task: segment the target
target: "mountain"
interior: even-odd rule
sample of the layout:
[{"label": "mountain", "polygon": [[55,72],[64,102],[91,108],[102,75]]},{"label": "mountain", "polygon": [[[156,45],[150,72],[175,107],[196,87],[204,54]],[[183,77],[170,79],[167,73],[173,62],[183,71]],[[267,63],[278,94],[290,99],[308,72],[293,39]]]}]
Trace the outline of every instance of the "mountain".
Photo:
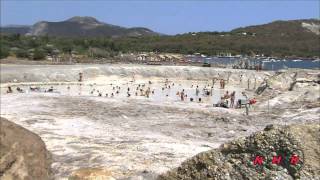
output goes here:
[{"label": "mountain", "polygon": [[230,32],[246,32],[255,33],[261,35],[283,35],[281,36],[288,35],[294,35],[308,33],[312,33],[318,35],[320,35],[320,30],[319,32],[320,26],[320,20],[318,19],[303,19],[299,20],[279,21],[275,21],[267,24],[251,26],[240,28],[235,29]]},{"label": "mountain", "polygon": [[1,30],[2,33],[18,33],[23,35],[42,36],[46,35],[50,36],[67,37],[114,37],[131,36],[135,37],[142,36],[158,35],[159,34],[149,29],[141,27],[127,28],[113,25],[101,22],[96,19],[92,17],[84,17],[76,16],[67,20],[58,22],[54,22],[42,21],[38,22],[31,26],[25,26],[21,27],[17,26],[13,27],[2,27]]},{"label": "mountain", "polygon": [[313,57],[315,56],[320,57],[320,19],[304,19],[300,20],[278,21],[260,25],[237,28],[228,32],[193,32],[171,36],[151,37],[141,38],[137,40],[133,38],[126,38],[121,42],[120,46],[126,46],[128,49],[140,51],[151,51],[155,50],[159,52],[168,52],[188,54],[198,53],[210,55],[228,54],[230,53],[234,55],[240,54],[257,55],[278,56]]}]

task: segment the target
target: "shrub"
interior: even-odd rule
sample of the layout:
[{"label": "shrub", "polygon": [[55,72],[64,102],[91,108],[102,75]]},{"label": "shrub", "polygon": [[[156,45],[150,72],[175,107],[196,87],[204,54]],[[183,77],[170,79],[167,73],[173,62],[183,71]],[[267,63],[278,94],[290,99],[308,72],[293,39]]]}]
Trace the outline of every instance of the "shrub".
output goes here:
[{"label": "shrub", "polygon": [[43,51],[45,50],[40,49],[36,48],[38,49],[35,49],[33,57],[34,60],[41,60],[45,58],[46,56],[45,52]]},{"label": "shrub", "polygon": [[9,56],[9,48],[5,46],[1,45],[0,52],[0,59],[5,58]]},{"label": "shrub", "polygon": [[20,50],[17,50],[15,54],[16,54],[16,57],[21,58],[28,58],[29,56],[29,55],[28,51],[27,51],[23,49],[18,49]]}]

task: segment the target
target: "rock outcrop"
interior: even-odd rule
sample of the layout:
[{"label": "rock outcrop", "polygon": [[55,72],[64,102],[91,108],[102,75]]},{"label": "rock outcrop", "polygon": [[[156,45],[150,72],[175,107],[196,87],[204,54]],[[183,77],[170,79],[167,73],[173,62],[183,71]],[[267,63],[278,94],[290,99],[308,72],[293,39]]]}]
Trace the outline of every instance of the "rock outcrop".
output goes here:
[{"label": "rock outcrop", "polygon": [[43,180],[52,179],[51,172],[51,155],[47,150],[44,143],[39,136],[18,125],[15,124],[3,118],[0,118],[0,180]]},{"label": "rock outcrop", "polygon": [[[319,149],[320,145],[320,124],[312,124],[310,125],[294,125],[287,127],[275,127],[272,125],[266,127],[263,132],[258,132],[248,137],[236,140],[222,145],[220,148],[201,153],[190,159],[182,163],[181,166],[166,173],[158,177],[159,180],[163,180],[184,179],[189,180],[202,179],[301,179],[319,179],[320,175],[320,153]],[[287,154],[289,158],[284,160],[280,165],[272,164],[273,156],[277,156]],[[270,162],[260,166],[254,165],[254,161],[258,155],[265,157],[264,162]],[[292,165],[289,159],[293,153],[299,158],[298,164]]]}]

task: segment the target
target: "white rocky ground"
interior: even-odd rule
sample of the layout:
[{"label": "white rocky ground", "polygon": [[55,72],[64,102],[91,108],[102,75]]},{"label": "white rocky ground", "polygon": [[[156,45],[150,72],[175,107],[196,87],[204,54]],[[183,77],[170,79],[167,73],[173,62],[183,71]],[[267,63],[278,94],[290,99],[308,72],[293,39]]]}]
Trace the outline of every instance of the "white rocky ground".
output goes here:
[{"label": "white rocky ground", "polygon": [[[293,78],[291,71],[275,76],[273,72],[260,72],[196,67],[117,65],[73,65],[47,66],[1,65],[1,115],[18,124],[40,135],[49,150],[53,155],[53,167],[56,179],[67,178],[75,169],[90,167],[100,167],[111,172],[112,176],[118,179],[130,177],[152,179],[158,174],[177,166],[184,160],[200,152],[208,150],[234,138],[248,135],[255,131],[260,130],[270,123],[286,124],[318,121],[319,105],[319,84],[314,82],[304,83],[297,83],[293,91],[287,90]],[[233,109],[213,108],[211,103],[216,103],[225,90],[219,90],[216,83],[213,97],[203,97],[203,103],[191,102],[181,102],[175,95],[176,91],[185,89],[189,97],[194,97],[195,90],[190,86],[198,84],[201,89],[206,84],[210,84],[213,77],[222,77],[226,79],[230,75],[229,83],[225,89],[231,91],[235,90],[239,99],[242,91],[246,91],[253,98],[253,87],[259,85],[264,78],[269,78],[272,89],[268,89],[261,95],[257,97],[259,103],[250,109],[250,115],[245,117],[243,109]],[[147,87],[149,79],[154,83],[150,86],[156,93],[149,98],[138,96],[126,97],[126,88],[134,89],[138,83],[145,83]],[[6,94],[6,86],[11,85],[13,89],[17,86],[27,89],[32,84],[40,84],[44,89],[53,85],[58,93],[31,92]],[[90,94],[91,89],[97,89],[110,95],[115,84],[121,86],[120,94],[113,98],[98,97],[96,93]],[[316,81],[319,75],[314,71],[303,71],[300,75]],[[171,90],[161,90],[167,77],[174,84]],[[82,86],[77,85],[78,72],[84,72],[84,82]],[[250,77],[249,90],[245,90],[249,79]],[[238,78],[243,75],[241,85]],[[131,82],[134,75],[135,83]],[[306,107],[309,103],[314,106]],[[69,85],[71,90],[66,90]]]}]

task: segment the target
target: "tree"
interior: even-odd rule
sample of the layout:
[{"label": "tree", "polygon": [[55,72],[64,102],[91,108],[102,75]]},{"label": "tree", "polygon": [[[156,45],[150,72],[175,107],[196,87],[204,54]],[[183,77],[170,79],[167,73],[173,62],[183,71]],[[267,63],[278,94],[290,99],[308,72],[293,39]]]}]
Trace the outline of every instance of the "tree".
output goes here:
[{"label": "tree", "polygon": [[1,45],[0,52],[0,56],[1,60],[3,58],[5,58],[9,56],[9,48],[5,46]]},{"label": "tree", "polygon": [[33,57],[34,60],[41,60],[45,58],[46,57],[46,53],[45,55],[44,50],[40,49],[36,48],[38,49],[35,49]]},{"label": "tree", "polygon": [[16,57],[21,58],[28,58],[29,56],[29,55],[28,51],[27,51],[23,49],[18,49],[20,50],[17,50],[15,54],[16,54]]}]

